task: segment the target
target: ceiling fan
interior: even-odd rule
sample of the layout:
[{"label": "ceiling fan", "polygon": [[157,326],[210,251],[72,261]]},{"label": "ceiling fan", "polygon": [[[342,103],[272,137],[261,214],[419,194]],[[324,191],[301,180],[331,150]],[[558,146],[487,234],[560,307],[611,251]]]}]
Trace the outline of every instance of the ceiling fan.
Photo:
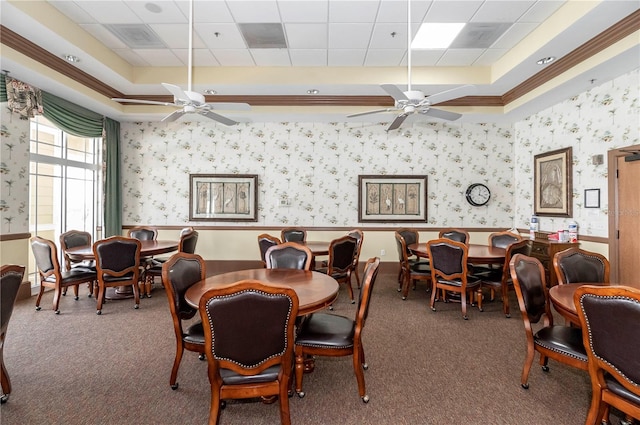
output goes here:
[{"label": "ceiling fan", "polygon": [[408,42],[407,56],[408,64],[408,90],[403,92],[400,88],[392,84],[382,84],[381,87],[384,90],[395,100],[395,104],[393,108],[380,109],[348,115],[347,117],[354,117],[383,112],[400,111],[386,131],[390,131],[399,128],[408,116],[416,113],[451,121],[459,119],[462,115],[458,113],[451,112],[431,107],[431,105],[473,94],[476,92],[476,87],[472,85],[465,85],[449,90],[426,96],[422,91],[412,90],[411,83],[411,39],[412,35],[411,26],[411,0],[408,0],[407,38]]},{"label": "ceiling fan", "polygon": [[193,0],[190,0],[189,13],[189,41],[188,64],[188,86],[187,90],[182,90],[179,86],[162,82],[162,86],[172,94],[174,98],[173,103],[147,100],[120,98],[112,98],[111,100],[124,103],[132,103],[152,105],[172,106],[180,109],[173,112],[163,118],[160,122],[169,122],[174,121],[186,114],[191,114],[195,113],[206,117],[226,125],[234,125],[239,123],[212,110],[250,110],[250,105],[246,103],[206,103],[204,95],[197,92],[192,91],[192,83],[193,39]]}]

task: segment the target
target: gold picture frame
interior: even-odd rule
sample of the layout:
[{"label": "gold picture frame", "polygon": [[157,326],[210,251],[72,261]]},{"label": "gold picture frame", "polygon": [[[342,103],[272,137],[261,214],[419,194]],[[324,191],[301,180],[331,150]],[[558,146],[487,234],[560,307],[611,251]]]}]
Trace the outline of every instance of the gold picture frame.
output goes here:
[{"label": "gold picture frame", "polygon": [[359,193],[358,209],[359,215],[359,222],[378,222],[382,223],[399,222],[427,222],[427,175],[398,175],[394,176],[374,175],[358,175]]},{"label": "gold picture frame", "polygon": [[190,174],[189,221],[257,221],[258,175],[228,174]]},{"label": "gold picture frame", "polygon": [[540,154],[534,156],[534,214],[539,216],[572,217],[572,206],[573,202],[572,189],[572,147],[556,150]]}]

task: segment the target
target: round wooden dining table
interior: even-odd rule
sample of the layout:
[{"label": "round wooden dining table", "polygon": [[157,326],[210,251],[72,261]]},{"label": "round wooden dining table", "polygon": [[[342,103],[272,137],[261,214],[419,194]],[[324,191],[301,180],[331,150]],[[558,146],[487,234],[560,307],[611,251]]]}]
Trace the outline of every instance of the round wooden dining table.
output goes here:
[{"label": "round wooden dining table", "polygon": [[339,285],[336,280],[325,274],[317,272],[293,269],[271,269],[262,268],[234,271],[212,276],[191,286],[185,293],[185,302],[198,309],[201,297],[207,290],[231,285],[239,281],[248,279],[257,280],[267,285],[282,285],[290,287],[296,292],[299,300],[298,316],[303,316],[325,308],[332,304],[338,296]]},{"label": "round wooden dining table", "polygon": [[[506,251],[505,249],[486,245],[474,244],[468,244],[468,262],[476,264],[503,264],[505,259]],[[408,246],[408,247],[416,256],[425,258],[429,257],[426,245],[428,243],[415,243]]]}]

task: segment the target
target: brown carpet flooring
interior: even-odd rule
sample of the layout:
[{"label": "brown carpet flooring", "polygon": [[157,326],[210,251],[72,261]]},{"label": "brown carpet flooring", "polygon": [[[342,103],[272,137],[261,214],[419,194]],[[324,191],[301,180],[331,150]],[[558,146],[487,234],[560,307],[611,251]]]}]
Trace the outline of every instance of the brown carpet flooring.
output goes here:
[{"label": "brown carpet flooring", "polygon": [[[365,424],[583,424],[590,401],[590,386],[588,374],[551,361],[549,374],[542,372],[536,361],[530,373],[530,390],[520,388],[520,377],[525,351],[524,328],[512,293],[512,319],[502,316],[500,302],[486,302],[484,313],[470,307],[468,321],[462,320],[459,303],[437,304],[438,312],[428,309],[428,295],[421,284],[404,302],[396,290],[395,274],[381,273],[376,284],[369,318],[364,334],[365,353],[369,368],[365,374],[370,403],[364,404],[359,397],[350,358],[317,358],[315,371],[304,378],[305,398],[290,398],[292,424],[358,425]],[[186,351],[178,375],[179,389],[172,392],[168,383],[175,350],[174,335],[164,289],[156,282],[152,298],[143,299],[139,310],[133,310],[133,300],[106,302],[101,316],[95,315],[95,302],[83,287],[78,302],[71,295],[61,299],[61,315],[55,315],[51,309],[52,293],[45,294],[41,311],[34,311],[35,298],[18,302],[9,326],[5,347],[5,362],[14,388],[9,401],[0,407],[0,424],[5,425],[43,424],[159,424],[206,424],[208,418],[210,398],[205,362],[199,361],[196,354]],[[221,417],[220,424],[279,424],[278,405],[252,402],[229,402]],[[355,310],[343,286],[333,313],[352,316]]]}]

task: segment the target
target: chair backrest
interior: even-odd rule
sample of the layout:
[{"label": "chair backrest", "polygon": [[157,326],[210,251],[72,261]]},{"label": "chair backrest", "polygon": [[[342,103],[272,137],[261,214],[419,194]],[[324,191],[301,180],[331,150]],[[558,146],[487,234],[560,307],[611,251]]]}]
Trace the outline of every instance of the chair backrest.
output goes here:
[{"label": "chair backrest", "polygon": [[98,277],[100,279],[106,276],[116,277],[116,278],[130,275],[137,280],[139,271],[141,244],[138,239],[119,236],[113,236],[109,238],[97,241],[93,245],[94,256],[96,260],[96,265]]},{"label": "chair backrest", "polygon": [[31,246],[37,268],[41,278],[43,280],[52,275],[56,275],[56,280],[60,275],[60,267],[58,259],[57,250],[54,242],[37,236],[31,237]]},{"label": "chair backrest", "polygon": [[544,268],[539,260],[535,258],[521,254],[515,254],[511,259],[509,265],[511,275],[522,315],[525,322],[537,323],[546,315],[549,325],[553,325],[553,321],[548,300]]},{"label": "chair backrest", "polygon": [[447,280],[460,279],[466,282],[467,276],[467,268],[468,248],[465,243],[445,238],[439,238],[427,242],[427,250],[431,264],[432,276],[436,279],[439,277]]},{"label": "chair backrest", "polygon": [[354,258],[357,251],[357,240],[351,236],[345,234],[345,236],[332,240],[329,246],[329,254],[327,274],[332,275],[336,273],[345,274],[343,273],[348,273],[354,268]]},{"label": "chair backrest", "polygon": [[262,264],[266,267],[266,262],[265,255],[268,249],[273,246],[281,244],[281,240],[274,236],[265,233],[260,235],[258,235],[257,239],[261,257]]},{"label": "chair backrest", "polygon": [[401,269],[409,270],[409,258],[407,246],[404,238],[397,230],[394,234],[396,242],[398,257]]},{"label": "chair backrest", "polygon": [[364,268],[363,283],[362,288],[359,295],[356,313],[356,332],[364,327],[368,315],[371,297],[379,269],[380,260],[378,257],[374,257],[367,260]]},{"label": "chair backrest", "polygon": [[403,237],[407,247],[415,243],[419,243],[419,232],[413,229],[406,228],[402,228],[395,231]]},{"label": "chair backrest", "polygon": [[63,253],[65,264],[66,269],[69,270],[74,262],[68,255],[66,251],[67,249],[76,247],[85,246],[92,246],[92,237],[90,233],[83,231],[73,230],[69,230],[69,231],[62,233],[59,238],[60,246]]},{"label": "chair backrest", "polygon": [[503,265],[503,271],[502,276],[503,280],[508,281],[510,277],[509,263],[510,263],[512,257],[516,254],[523,254],[521,255],[529,256],[531,252],[531,245],[528,240],[521,240],[511,244],[506,247],[505,255],[505,259]]},{"label": "chair backrest", "polygon": [[190,230],[184,229],[181,231],[178,251],[188,253],[194,255],[199,235],[197,231],[192,228]]},{"label": "chair backrest", "polygon": [[171,313],[174,320],[174,326],[181,330],[181,320],[187,320],[192,318],[197,313],[197,309],[188,304],[184,297],[186,291],[194,284],[206,278],[206,266],[204,260],[199,255],[182,252],[178,252],[169,258],[162,266],[162,280],[167,296]]},{"label": "chair backrest", "polygon": [[282,242],[302,242],[306,241],[306,230],[299,228],[286,228],[281,231],[281,238],[280,238]]},{"label": "chair backrest", "polygon": [[296,242],[286,242],[270,247],[265,254],[265,260],[266,268],[273,269],[279,268],[282,269],[291,269],[310,270],[313,257],[313,254],[309,248]]},{"label": "chair backrest", "polygon": [[[634,288],[621,286],[603,286],[585,285],[578,288],[574,295],[574,300],[583,332],[583,340],[587,353],[589,365],[589,371],[592,381],[604,383],[603,371],[610,374],[628,391],[635,395],[636,406],[640,407],[640,337],[640,290]],[[616,394],[621,391],[612,391]]]},{"label": "chair backrest", "polygon": [[574,247],[555,254],[553,260],[553,267],[557,277],[558,284],[575,283],[599,283],[609,285],[609,271],[610,267],[609,262],[604,256],[600,254],[579,249]]},{"label": "chair backrest", "polygon": [[181,229],[180,233],[180,237],[184,236],[183,235],[183,234],[194,231],[194,228],[191,226],[187,227],[186,227],[182,229]]},{"label": "chair backrest", "polygon": [[18,265],[5,265],[0,268],[0,333],[3,341],[8,325],[9,321],[13,311],[16,298],[24,277],[25,267]]},{"label": "chair backrest", "polygon": [[281,287],[263,284],[255,280],[245,280],[222,288],[209,290],[200,299],[199,308],[205,335],[205,351],[209,365],[208,372],[211,383],[219,379],[219,369],[228,369],[242,375],[255,375],[273,366],[281,365],[286,376],[290,373],[295,335],[294,331],[299,302],[295,291],[289,287]]},{"label": "chair backrest", "polygon": [[489,246],[506,249],[510,245],[517,242],[522,241],[522,237],[518,234],[513,233],[508,231],[500,232],[491,233],[488,238],[488,242]]},{"label": "chair backrest", "polygon": [[353,229],[348,232],[347,235],[352,237],[356,239],[357,243],[357,248],[355,253],[354,254],[354,258],[353,262],[355,268],[358,264],[361,250],[364,238],[364,234],[362,230],[358,229]]},{"label": "chair backrest", "polygon": [[128,237],[139,240],[156,240],[158,233],[156,228],[154,227],[139,226],[129,229],[128,233]]},{"label": "chair backrest", "polygon": [[461,229],[451,228],[449,229],[444,229],[439,232],[439,238],[449,239],[454,241],[461,242],[468,245],[470,240],[469,232]]}]

